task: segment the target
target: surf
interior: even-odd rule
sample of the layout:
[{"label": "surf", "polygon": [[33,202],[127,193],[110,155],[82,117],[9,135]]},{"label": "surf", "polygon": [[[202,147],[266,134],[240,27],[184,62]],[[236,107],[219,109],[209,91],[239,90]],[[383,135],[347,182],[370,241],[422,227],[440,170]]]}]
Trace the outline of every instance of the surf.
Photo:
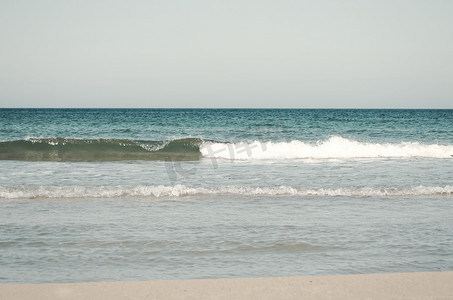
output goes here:
[{"label": "surf", "polygon": [[203,143],[200,150],[203,157],[214,159],[245,160],[274,160],[297,159],[329,159],[336,158],[343,159],[366,158],[412,158],[416,157],[431,158],[450,158],[453,152],[453,145],[423,144],[416,142],[382,143],[361,142],[344,138],[339,136],[332,136],[328,140],[320,141],[316,143],[307,143],[303,141],[295,140],[288,142],[262,142],[258,141],[233,143],[223,143],[207,142]]},{"label": "surf", "polygon": [[453,186],[449,185],[443,186],[429,186],[395,187],[349,187],[327,188],[304,188],[287,186],[259,187],[235,185],[228,185],[215,187],[189,186],[179,184],[175,185],[146,185],[124,186],[30,186],[26,185],[16,186],[6,186],[0,187],[0,199],[68,199],[75,198],[79,199],[92,198],[132,198],[155,199],[174,199],[195,196],[230,195],[241,196],[255,196],[259,197],[278,196],[298,196],[321,197],[394,197],[453,196]]},{"label": "surf", "polygon": [[313,143],[297,140],[286,142],[266,141],[244,141],[233,143],[208,140],[193,137],[169,140],[155,141],[123,139],[86,139],[64,138],[29,138],[21,140],[6,141],[0,142],[0,160],[39,161],[72,162],[100,162],[138,160],[153,161],[197,161],[202,159],[249,160],[283,160],[306,159],[347,159],[370,158],[374,159],[387,158],[451,158],[453,151],[453,145],[425,144],[417,142],[381,143],[363,142],[332,135],[329,139]]}]

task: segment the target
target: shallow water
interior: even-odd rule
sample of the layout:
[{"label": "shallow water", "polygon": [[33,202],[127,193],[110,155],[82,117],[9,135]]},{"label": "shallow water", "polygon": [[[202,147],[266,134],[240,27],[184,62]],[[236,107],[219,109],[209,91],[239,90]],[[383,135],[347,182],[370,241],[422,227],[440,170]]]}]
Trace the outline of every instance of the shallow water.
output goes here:
[{"label": "shallow water", "polygon": [[44,282],[134,280],[225,277],[244,277],[420,271],[451,270],[453,266],[451,251],[453,246],[451,212],[453,208],[451,197],[350,197],[286,196],[280,197],[236,196],[200,196],[174,200],[124,199],[58,199],[6,200],[1,202],[3,216],[1,229],[2,243],[2,282]]}]

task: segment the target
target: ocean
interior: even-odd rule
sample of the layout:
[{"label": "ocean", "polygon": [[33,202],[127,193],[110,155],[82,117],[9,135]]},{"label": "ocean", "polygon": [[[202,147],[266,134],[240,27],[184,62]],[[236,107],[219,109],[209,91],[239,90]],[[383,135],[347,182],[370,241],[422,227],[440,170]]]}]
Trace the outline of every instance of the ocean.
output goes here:
[{"label": "ocean", "polygon": [[23,283],[253,277],[403,272],[453,270],[453,110],[281,109],[0,109],[0,283]]}]

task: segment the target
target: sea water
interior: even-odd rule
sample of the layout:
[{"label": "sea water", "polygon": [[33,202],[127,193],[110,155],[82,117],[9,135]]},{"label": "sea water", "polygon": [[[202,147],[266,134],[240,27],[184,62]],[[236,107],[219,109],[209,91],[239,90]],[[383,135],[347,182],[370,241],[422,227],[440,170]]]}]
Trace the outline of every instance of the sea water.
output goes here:
[{"label": "sea water", "polygon": [[140,109],[0,109],[0,283],[24,283],[281,276],[453,270],[453,110],[345,110]]}]

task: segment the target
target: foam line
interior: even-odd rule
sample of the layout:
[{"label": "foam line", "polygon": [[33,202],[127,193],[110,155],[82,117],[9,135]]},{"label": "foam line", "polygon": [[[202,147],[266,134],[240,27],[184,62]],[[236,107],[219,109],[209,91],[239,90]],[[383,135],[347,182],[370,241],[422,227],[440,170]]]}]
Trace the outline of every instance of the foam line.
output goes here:
[{"label": "foam line", "polygon": [[361,197],[380,196],[384,197],[407,196],[453,196],[453,186],[425,186],[403,187],[384,187],[380,188],[362,187],[354,187],[330,189],[321,188],[317,189],[296,188],[287,186],[269,187],[233,186],[207,187],[190,187],[183,185],[166,186],[162,185],[150,186],[139,185],[137,186],[99,186],[95,187],[79,186],[26,186],[0,187],[0,199],[21,199],[44,198],[58,199],[71,198],[178,198],[195,195],[233,195],[256,196],[326,196],[334,197],[337,196],[354,196]]}]

